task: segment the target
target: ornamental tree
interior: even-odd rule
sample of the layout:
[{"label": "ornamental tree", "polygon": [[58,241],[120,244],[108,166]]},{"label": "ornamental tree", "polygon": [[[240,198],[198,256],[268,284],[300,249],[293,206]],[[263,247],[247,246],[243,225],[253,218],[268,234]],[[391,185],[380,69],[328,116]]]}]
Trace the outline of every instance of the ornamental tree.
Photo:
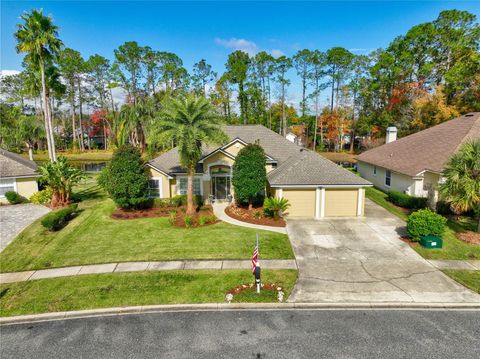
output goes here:
[{"label": "ornamental tree", "polygon": [[235,201],[239,204],[248,204],[250,210],[254,202],[262,202],[264,196],[266,181],[266,171],[265,167],[266,163],[264,149],[258,144],[249,144],[239,151],[236,158],[233,166],[232,183],[234,190]]},{"label": "ornamental tree", "polygon": [[140,150],[129,144],[119,147],[115,152],[110,163],[105,167],[100,176],[98,182],[118,206],[125,209],[143,207],[148,201],[147,195],[148,189],[148,176],[147,169],[141,157]]}]

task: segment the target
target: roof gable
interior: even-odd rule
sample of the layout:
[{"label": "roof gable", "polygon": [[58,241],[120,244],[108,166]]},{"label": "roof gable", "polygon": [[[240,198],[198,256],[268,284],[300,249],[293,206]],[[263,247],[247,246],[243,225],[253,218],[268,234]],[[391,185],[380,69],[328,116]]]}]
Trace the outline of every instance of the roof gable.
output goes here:
[{"label": "roof gable", "polygon": [[17,154],[12,153],[3,149],[0,149],[0,177],[5,178],[35,176],[39,176],[36,172],[37,168],[37,164],[33,161],[28,160],[24,158]]},{"label": "roof gable", "polygon": [[463,143],[470,139],[480,138],[480,112],[465,115],[440,124],[362,153],[356,158],[360,161],[386,168],[391,170],[411,176],[415,176],[425,170],[430,170],[436,172],[442,172],[445,165],[449,159]]}]

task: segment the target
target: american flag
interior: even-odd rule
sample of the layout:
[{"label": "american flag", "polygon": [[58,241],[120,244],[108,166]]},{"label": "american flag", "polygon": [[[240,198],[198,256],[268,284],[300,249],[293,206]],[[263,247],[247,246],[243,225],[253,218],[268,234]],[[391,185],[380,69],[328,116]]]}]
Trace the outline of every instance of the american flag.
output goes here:
[{"label": "american flag", "polygon": [[258,254],[258,235],[257,233],[257,238],[255,247],[253,251],[252,260],[252,273],[255,273],[255,269],[258,265],[259,267]]}]

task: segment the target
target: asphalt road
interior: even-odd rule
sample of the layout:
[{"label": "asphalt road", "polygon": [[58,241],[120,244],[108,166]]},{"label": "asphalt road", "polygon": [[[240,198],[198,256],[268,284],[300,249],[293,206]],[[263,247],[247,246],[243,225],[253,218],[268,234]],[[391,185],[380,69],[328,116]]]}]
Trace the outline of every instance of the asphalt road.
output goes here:
[{"label": "asphalt road", "polygon": [[167,312],[162,313],[89,318],[5,326],[0,327],[1,359],[14,358],[316,358],[320,357],[365,358],[480,358],[480,311],[441,311],[361,310],[286,310],[281,311]]}]

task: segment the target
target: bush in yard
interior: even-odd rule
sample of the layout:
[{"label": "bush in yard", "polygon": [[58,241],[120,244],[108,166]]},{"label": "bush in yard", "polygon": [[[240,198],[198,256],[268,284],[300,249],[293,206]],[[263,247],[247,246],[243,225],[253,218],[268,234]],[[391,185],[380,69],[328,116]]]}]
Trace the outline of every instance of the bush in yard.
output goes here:
[{"label": "bush in yard", "polygon": [[126,209],[135,209],[147,207],[150,201],[147,196],[148,188],[148,171],[141,157],[139,149],[129,145],[123,145],[117,149],[113,155],[111,162],[103,169],[98,181],[99,185],[103,187],[119,208]]},{"label": "bush in yard", "polygon": [[175,210],[171,210],[173,211],[170,211],[168,220],[170,225],[174,226],[176,223],[177,216],[177,212]]},{"label": "bush in yard", "polygon": [[429,209],[423,209],[415,212],[409,215],[407,221],[407,232],[410,238],[415,241],[419,241],[421,236],[425,236],[432,235],[440,237],[443,233],[447,219],[444,217],[434,212]]},{"label": "bush in yard", "polygon": [[184,221],[185,227],[189,228],[190,227],[193,225],[193,217],[188,215],[185,215],[184,217]]},{"label": "bush in yard", "polygon": [[51,202],[53,191],[48,187],[43,190],[37,192],[32,195],[29,199],[31,203],[45,205]]},{"label": "bush in yard", "polygon": [[415,209],[419,209],[426,208],[428,199],[424,197],[417,197],[411,196],[400,192],[392,191],[387,192],[387,200],[396,205],[404,208]]},{"label": "bush in yard", "polygon": [[267,197],[264,201],[264,212],[266,216],[271,217],[278,219],[290,206],[290,205],[287,199],[283,198],[271,197]]},{"label": "bush in yard", "polygon": [[6,199],[7,199],[10,204],[17,204],[25,202],[27,200],[22,196],[17,193],[18,192],[12,191],[7,191],[5,194]]},{"label": "bush in yard", "polygon": [[57,231],[63,228],[68,222],[71,219],[75,216],[77,209],[77,204],[72,204],[65,208],[61,209],[51,212],[44,217],[41,221],[42,226],[51,231]]},{"label": "bush in yard", "polygon": [[[177,207],[182,206],[186,206],[187,204],[187,195],[176,195],[170,199],[170,202],[172,206],[176,206]],[[200,195],[193,195],[193,200],[194,204],[197,208],[203,205],[203,197]]]},{"label": "bush in yard", "polygon": [[233,166],[232,175],[232,183],[234,190],[235,201],[239,204],[248,204],[251,210],[253,203],[262,201],[263,200],[266,183],[266,171],[265,166],[266,164],[265,153],[262,147],[258,144],[249,144],[240,150],[238,153]]},{"label": "bush in yard", "polygon": [[208,217],[206,216],[202,216],[202,215],[198,217],[198,224],[201,226],[205,225],[208,221]]}]

